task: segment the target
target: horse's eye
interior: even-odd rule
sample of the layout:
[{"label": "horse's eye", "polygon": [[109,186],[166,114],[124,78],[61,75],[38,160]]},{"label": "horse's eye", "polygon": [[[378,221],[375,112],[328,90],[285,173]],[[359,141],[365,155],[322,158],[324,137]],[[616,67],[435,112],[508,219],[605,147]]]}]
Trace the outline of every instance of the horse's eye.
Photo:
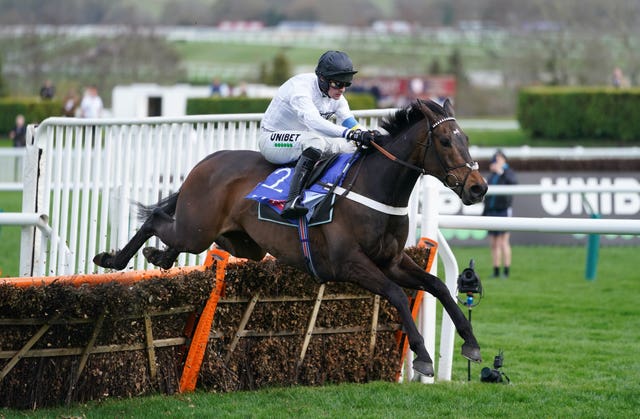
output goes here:
[{"label": "horse's eye", "polygon": [[451,145],[452,144],[450,139],[446,137],[444,137],[440,139],[440,143],[444,146],[446,147],[450,147]]}]

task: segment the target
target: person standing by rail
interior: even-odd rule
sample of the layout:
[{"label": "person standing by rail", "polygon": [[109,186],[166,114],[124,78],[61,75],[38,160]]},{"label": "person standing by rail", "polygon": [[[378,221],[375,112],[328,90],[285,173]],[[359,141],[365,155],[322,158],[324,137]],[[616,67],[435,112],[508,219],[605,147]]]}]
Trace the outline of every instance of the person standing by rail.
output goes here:
[{"label": "person standing by rail", "polygon": [[[502,266],[502,278],[508,278],[510,274],[510,268],[512,256],[510,241],[510,233],[506,231],[489,230],[488,232],[493,264],[493,273],[492,278],[496,278],[500,277],[500,269]],[[514,171],[509,165],[506,157],[502,150],[497,150],[493,156],[489,168],[491,173],[486,181],[490,185],[513,185],[518,183],[516,175]],[[489,195],[485,198],[484,205],[483,216],[506,217],[512,216],[512,209],[513,195]]]}]

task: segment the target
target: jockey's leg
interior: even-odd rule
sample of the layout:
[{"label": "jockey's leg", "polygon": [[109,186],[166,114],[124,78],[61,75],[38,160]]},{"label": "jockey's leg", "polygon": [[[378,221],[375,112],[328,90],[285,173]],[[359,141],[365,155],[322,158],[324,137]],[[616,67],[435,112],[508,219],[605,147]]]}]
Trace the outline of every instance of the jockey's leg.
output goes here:
[{"label": "jockey's leg", "polygon": [[301,193],[304,186],[316,163],[322,155],[322,150],[311,147],[305,149],[302,154],[295,167],[286,203],[282,212],[282,217],[292,219],[305,215],[309,210],[300,204]]}]

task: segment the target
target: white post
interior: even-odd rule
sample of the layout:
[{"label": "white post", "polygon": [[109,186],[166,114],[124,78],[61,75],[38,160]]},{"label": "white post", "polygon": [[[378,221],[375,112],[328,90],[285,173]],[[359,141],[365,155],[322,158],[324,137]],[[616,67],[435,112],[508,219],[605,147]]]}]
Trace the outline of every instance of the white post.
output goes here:
[{"label": "white post", "polygon": [[[437,373],[440,380],[451,380],[452,366],[452,361],[454,349],[455,328],[451,319],[443,307],[440,342],[440,356]],[[438,231],[438,244],[439,254],[442,259],[445,270],[445,282],[453,298],[456,299],[457,283],[457,278],[459,274],[459,269],[456,259],[443,234]]]},{"label": "white post", "polygon": [[[39,155],[37,146],[35,143],[35,125],[28,125],[27,130],[27,139],[26,152],[23,165],[23,183],[22,212],[26,213],[47,212],[48,209],[37,208],[36,204],[38,191],[37,190],[39,171]],[[22,229],[21,238],[20,263],[19,276],[37,276],[42,274],[42,272],[34,271],[34,267],[40,267],[41,241],[42,234],[36,227]]]},{"label": "white post", "polygon": [[[435,240],[438,232],[438,214],[439,184],[438,180],[431,176],[423,176],[422,223],[421,236]],[[436,298],[425,292],[420,312],[420,329],[425,341],[425,346],[435,363],[436,358],[435,354],[436,322]],[[437,275],[437,258],[435,258],[431,267],[430,273]],[[435,379],[428,377],[421,377],[421,381],[425,383],[433,383]]]}]

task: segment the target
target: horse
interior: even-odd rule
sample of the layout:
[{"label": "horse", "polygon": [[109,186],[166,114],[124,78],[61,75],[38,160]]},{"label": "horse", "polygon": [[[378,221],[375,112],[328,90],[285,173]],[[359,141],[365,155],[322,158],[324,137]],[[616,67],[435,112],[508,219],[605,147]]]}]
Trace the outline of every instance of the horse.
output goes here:
[{"label": "horse", "polygon": [[[419,266],[404,252],[409,226],[407,211],[393,212],[385,209],[406,209],[414,186],[421,175],[431,174],[456,193],[466,206],[482,201],[488,186],[479,172],[477,162],[470,159],[468,138],[456,121],[450,100],[441,105],[433,101],[417,101],[408,106],[391,113],[380,124],[386,132],[375,139],[345,176],[346,194],[356,193],[378,203],[374,208],[352,200],[338,197],[334,205],[333,222],[309,227],[308,240],[318,281],[351,282],[388,300],[398,312],[411,349],[415,354],[413,369],[426,376],[434,376],[433,364],[412,316],[404,288],[429,292],[441,302],[463,340],[462,355],[472,361],[481,362],[480,348],[469,322],[442,281]],[[156,236],[166,245],[165,250],[147,246],[142,252],[148,262],[165,269],[170,268],[181,252],[202,253],[214,243],[236,257],[260,261],[268,253],[285,264],[308,272],[308,266],[302,251],[297,229],[284,225],[258,220],[258,202],[246,198],[248,193],[278,167],[266,161],[259,152],[247,150],[221,150],[213,153],[203,159],[191,170],[178,191],[150,206],[139,205],[139,216],[145,222],[122,250],[96,254],[93,260],[98,266],[120,270],[125,268],[130,260],[149,238]]]}]

